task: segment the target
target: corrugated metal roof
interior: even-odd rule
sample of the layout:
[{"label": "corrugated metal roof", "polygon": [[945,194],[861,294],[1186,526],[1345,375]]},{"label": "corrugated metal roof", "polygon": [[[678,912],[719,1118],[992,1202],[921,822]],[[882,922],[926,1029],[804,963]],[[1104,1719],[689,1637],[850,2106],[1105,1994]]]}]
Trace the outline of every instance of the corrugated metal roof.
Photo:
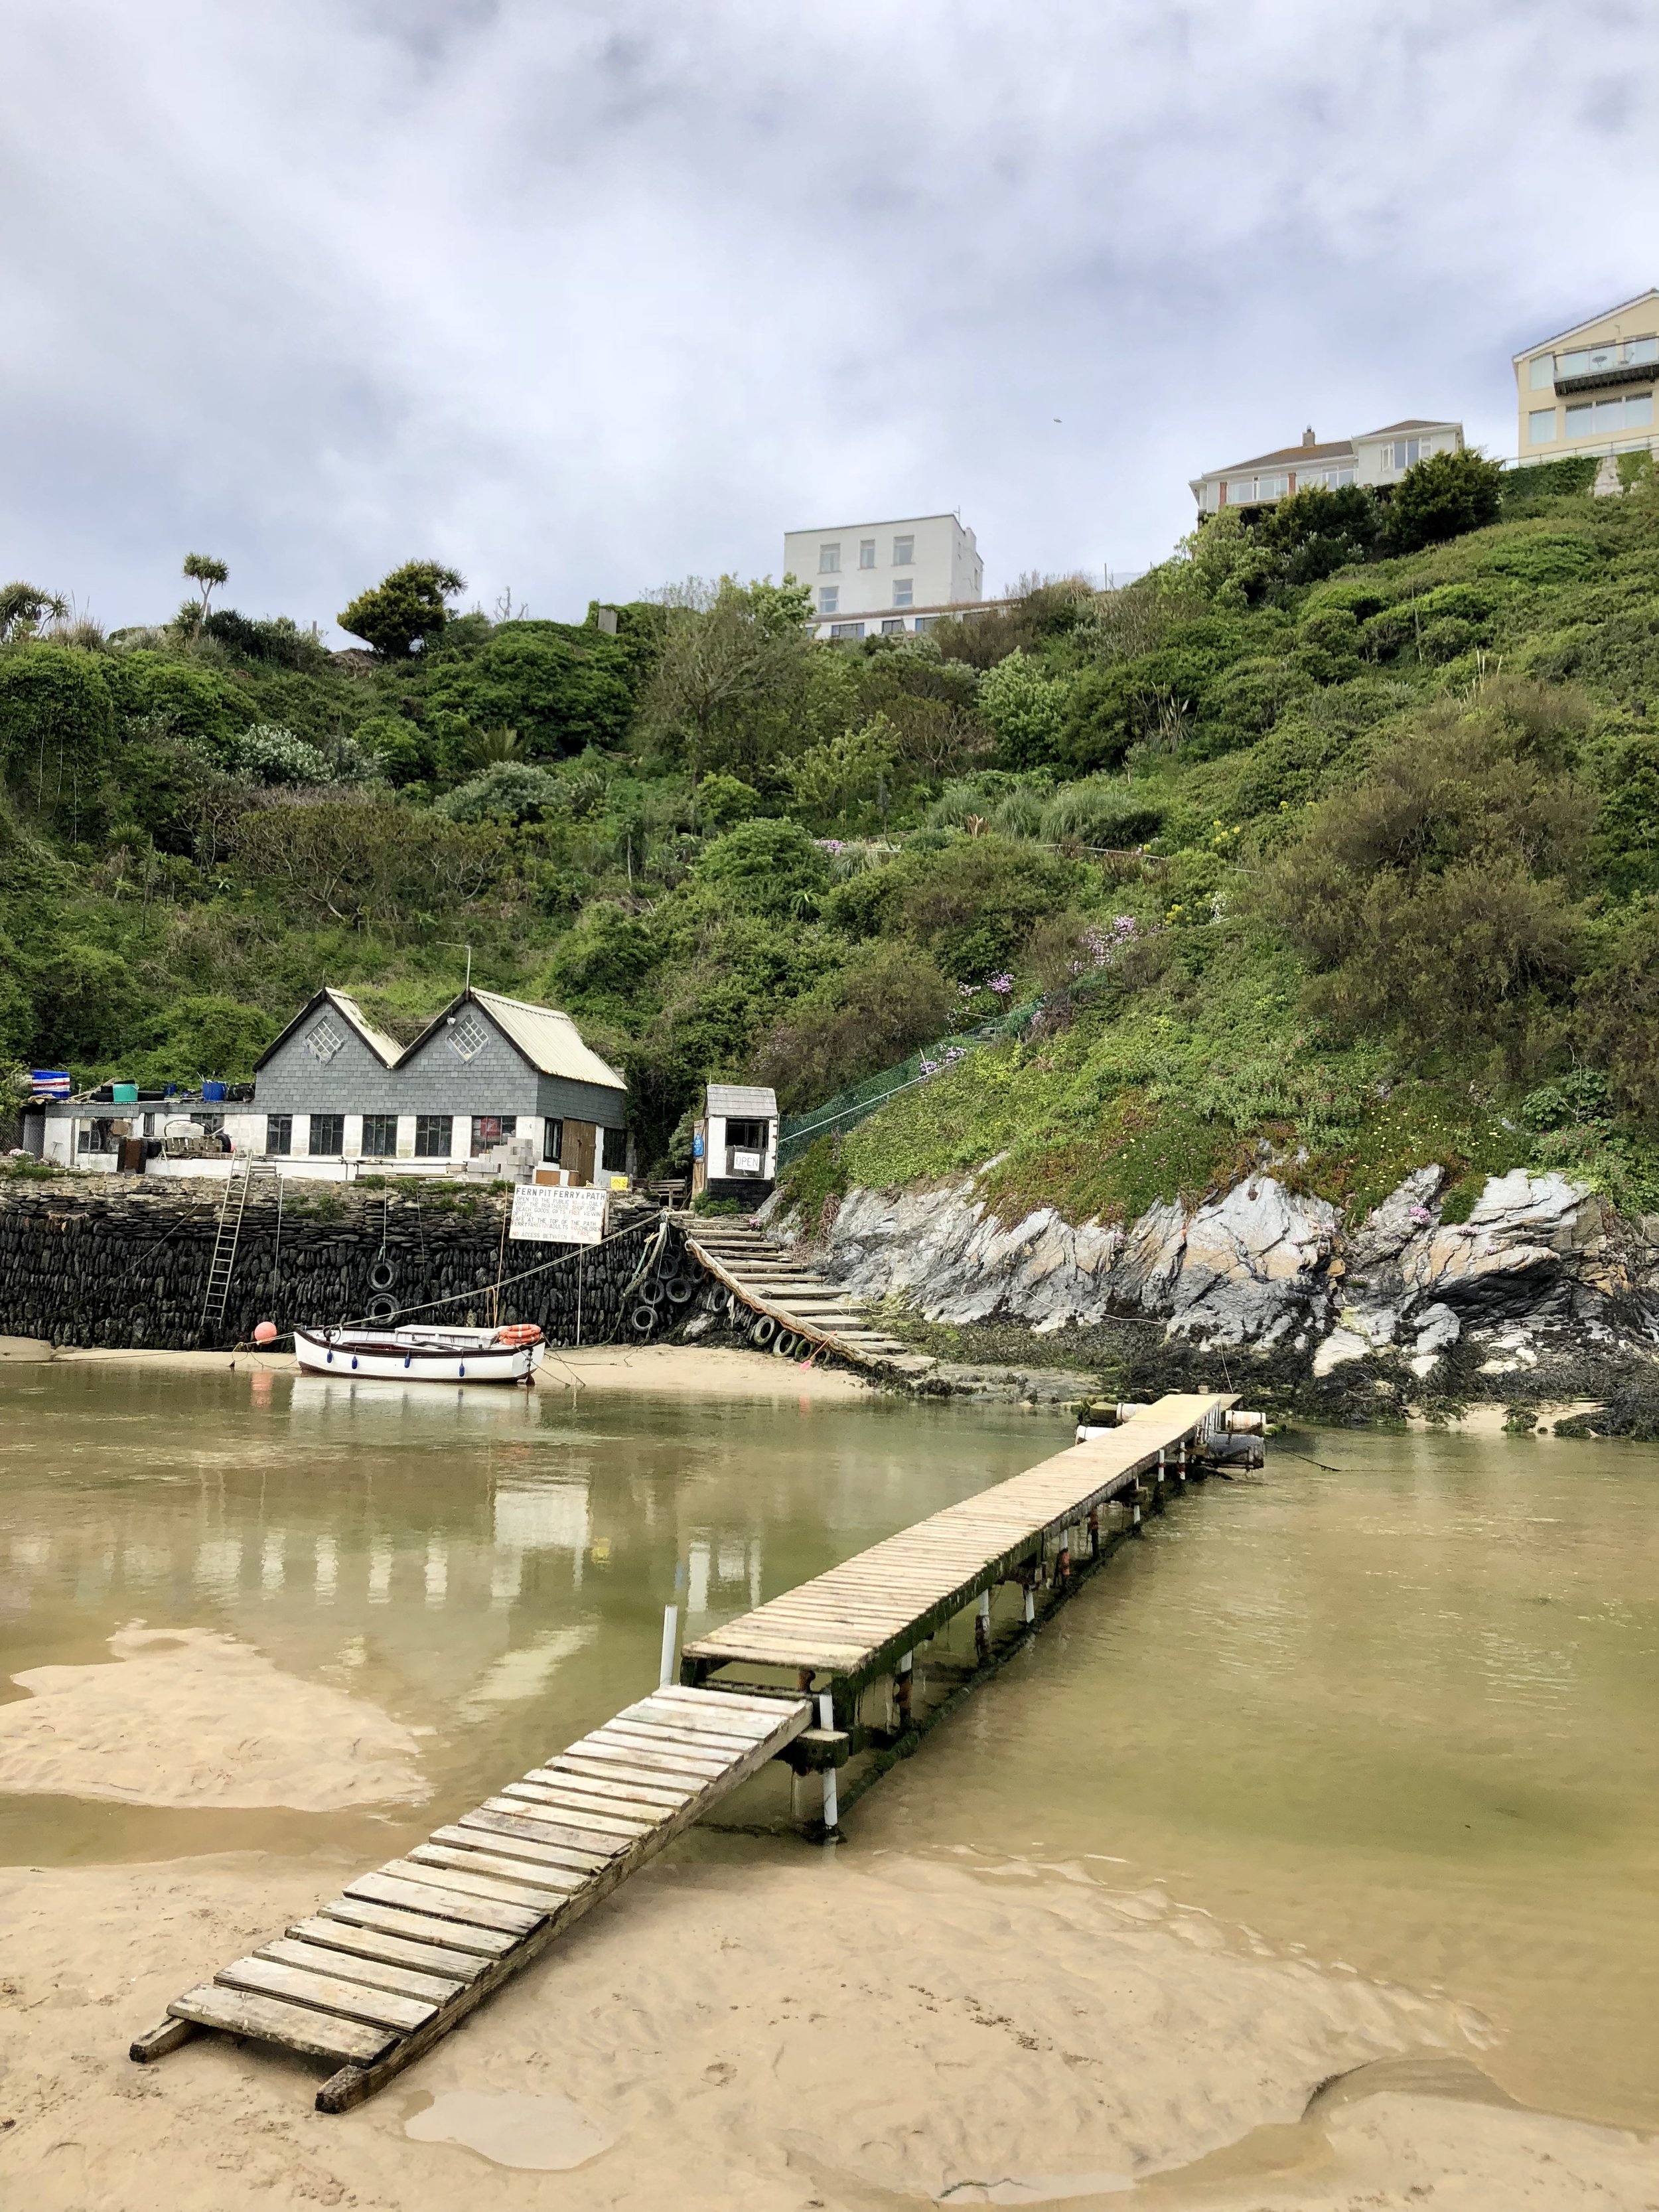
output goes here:
[{"label": "corrugated metal roof", "polygon": [[470,994],[542,1073],[626,1091],[626,1079],[585,1044],[573,1019],[566,1013],[476,988]]},{"label": "corrugated metal roof", "polygon": [[332,987],[325,987],[323,994],[351,1025],[385,1066],[391,1067],[402,1055],[404,1048],[370,1022],[355,1000]]},{"label": "corrugated metal roof", "polygon": [[778,1109],[775,1091],[767,1087],[710,1084],[707,1090],[707,1110],[709,1115],[743,1119],[769,1119],[777,1117]]}]

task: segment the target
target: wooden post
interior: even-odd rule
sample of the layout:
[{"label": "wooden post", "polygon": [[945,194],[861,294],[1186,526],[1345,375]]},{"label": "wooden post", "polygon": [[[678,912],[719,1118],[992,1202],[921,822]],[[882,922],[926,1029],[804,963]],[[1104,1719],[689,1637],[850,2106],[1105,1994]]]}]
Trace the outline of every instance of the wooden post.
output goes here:
[{"label": "wooden post", "polygon": [[[826,1838],[835,1834],[838,1826],[837,1783],[836,1768],[832,1765],[824,1766],[822,1772],[822,1791],[823,1819]],[[826,1692],[820,1694],[818,1699],[819,1724],[824,1730],[833,1732],[835,1725],[833,1693]]]},{"label": "wooden post", "polygon": [[913,1681],[914,1652],[907,1652],[901,1656],[897,1663],[894,1688],[894,1702],[897,1728],[901,1733],[908,1731],[910,1723]]},{"label": "wooden post", "polygon": [[989,1657],[991,1647],[990,1626],[991,1600],[988,1590],[981,1593],[977,1602],[975,1631],[976,1656],[981,1663]]},{"label": "wooden post", "polygon": [[1030,1627],[1035,1626],[1035,1584],[1029,1579],[1024,1584],[1024,1620],[1025,1626]]}]

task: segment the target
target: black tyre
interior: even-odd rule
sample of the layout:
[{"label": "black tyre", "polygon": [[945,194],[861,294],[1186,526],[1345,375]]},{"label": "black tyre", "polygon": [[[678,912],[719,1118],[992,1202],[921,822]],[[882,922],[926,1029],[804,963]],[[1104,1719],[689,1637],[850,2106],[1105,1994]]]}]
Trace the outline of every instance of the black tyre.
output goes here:
[{"label": "black tyre", "polygon": [[696,1285],[692,1279],[685,1277],[676,1277],[666,1285],[666,1292],[669,1302],[678,1306],[690,1304],[696,1295]]},{"label": "black tyre", "polygon": [[658,1316],[655,1307],[642,1304],[634,1307],[629,1317],[630,1326],[635,1334],[643,1336],[650,1334],[655,1329]]},{"label": "black tyre", "polygon": [[793,1358],[799,1347],[800,1340],[797,1336],[787,1331],[781,1331],[773,1343],[772,1349],[775,1355],[784,1358]]},{"label": "black tyre", "polygon": [[384,1257],[374,1262],[369,1270],[369,1282],[372,1289],[377,1291],[386,1291],[391,1289],[395,1279],[395,1271],[392,1263]]},{"label": "black tyre", "polygon": [[659,1281],[651,1280],[641,1285],[639,1293],[641,1301],[649,1305],[654,1307],[663,1303],[665,1296],[665,1287]]},{"label": "black tyre", "polygon": [[380,1325],[389,1322],[394,1318],[398,1310],[396,1299],[388,1295],[382,1294],[370,1299],[367,1310],[367,1317],[371,1322]]}]

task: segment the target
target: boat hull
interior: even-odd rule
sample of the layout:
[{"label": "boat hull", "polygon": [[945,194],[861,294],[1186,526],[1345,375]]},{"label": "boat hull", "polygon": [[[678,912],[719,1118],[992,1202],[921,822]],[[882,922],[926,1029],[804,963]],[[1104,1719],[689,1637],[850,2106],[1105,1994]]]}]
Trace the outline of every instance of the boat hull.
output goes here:
[{"label": "boat hull", "polygon": [[331,1341],[325,1334],[296,1328],[294,1333],[296,1355],[301,1369],[310,1372],[399,1381],[425,1381],[452,1383],[514,1383],[526,1381],[540,1364],[546,1346],[541,1341],[509,1346],[470,1346],[453,1351],[415,1348],[376,1350],[346,1341]]}]

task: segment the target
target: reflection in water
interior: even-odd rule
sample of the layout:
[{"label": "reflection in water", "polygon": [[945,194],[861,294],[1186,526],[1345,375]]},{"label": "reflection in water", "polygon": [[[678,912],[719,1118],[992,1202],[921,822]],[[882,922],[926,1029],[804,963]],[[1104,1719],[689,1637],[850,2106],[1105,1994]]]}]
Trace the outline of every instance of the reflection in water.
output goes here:
[{"label": "reflection in water", "polygon": [[[1659,1456],[1637,1447],[1374,1435],[1322,1439],[1319,1468],[1283,1454],[1260,1483],[1212,1483],[1119,1557],[1020,1661],[856,1806],[851,1849],[960,1853],[1029,1884],[1048,1866],[1205,1908],[1287,1949],[1424,1990],[1442,1988],[1494,2022],[1486,2068],[1524,2102],[1659,2124],[1659,1528],[1651,1509]],[[663,1607],[678,1593],[696,1632],[1051,1451],[1060,1425],[1005,1411],[890,1402],[803,1407],[463,1392],[391,1383],[34,1366],[0,1375],[0,1680],[41,1666],[111,1668],[110,1637],[133,1621],[234,1636],[280,1676],[360,1700],[416,1736],[428,1802],[416,1809],[163,1813],[71,1795],[0,1796],[0,1858],[32,1864],[259,1848],[386,1857],[655,1683]],[[783,1817],[781,1775],[753,1784],[732,1822]],[[679,1848],[719,1856],[751,1846],[704,1830]]]}]

